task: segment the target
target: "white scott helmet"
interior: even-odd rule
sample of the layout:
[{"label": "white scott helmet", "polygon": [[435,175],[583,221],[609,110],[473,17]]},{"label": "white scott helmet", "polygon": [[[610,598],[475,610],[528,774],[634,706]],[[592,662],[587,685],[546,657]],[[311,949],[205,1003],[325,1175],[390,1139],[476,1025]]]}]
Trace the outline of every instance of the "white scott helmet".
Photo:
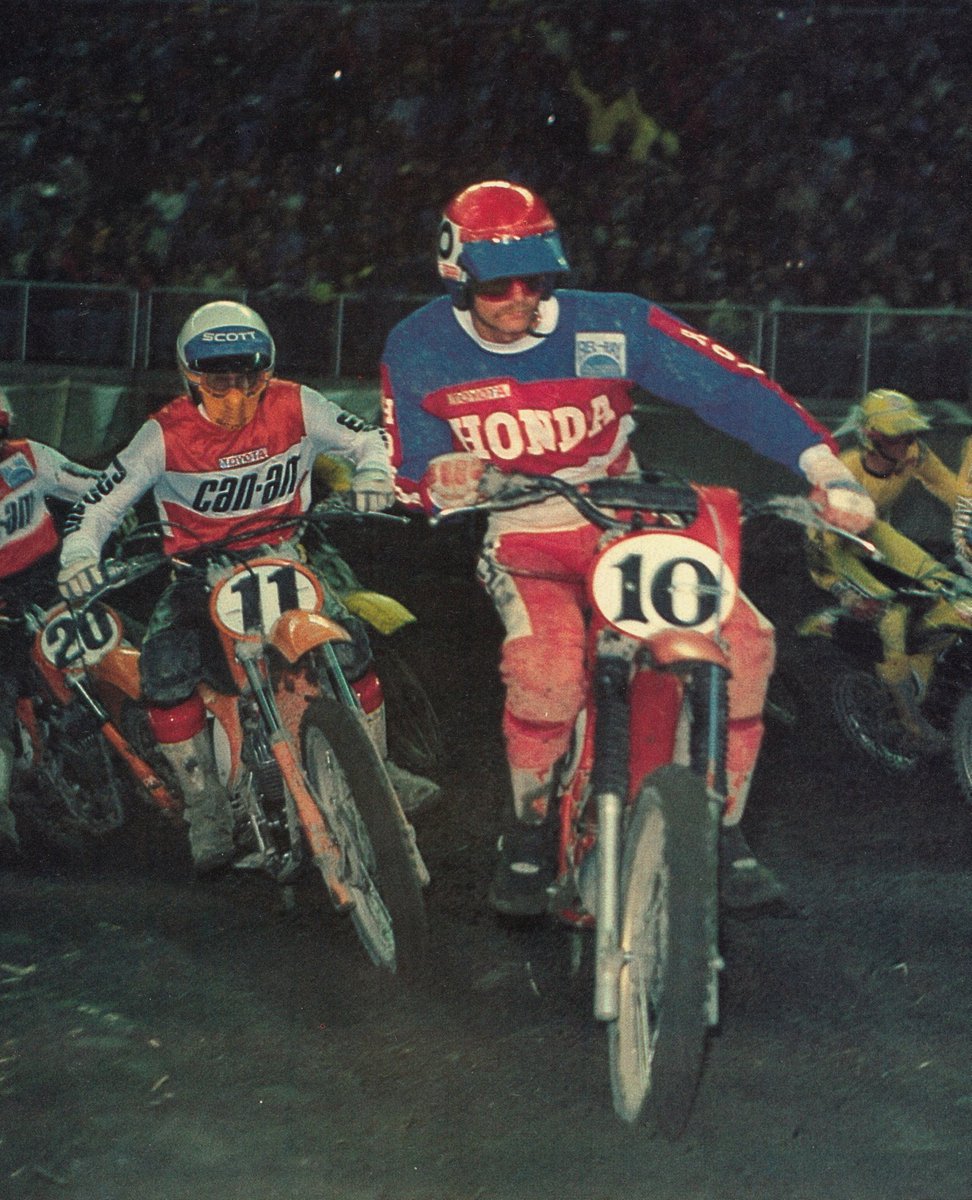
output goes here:
[{"label": "white scott helmet", "polygon": [[177,338],[176,349],[179,366],[193,397],[214,423],[229,429],[241,428],[252,419],[258,403],[270,380],[275,362],[275,345],[266,323],[253,309],[234,301],[215,301],[198,308],[186,321]]}]

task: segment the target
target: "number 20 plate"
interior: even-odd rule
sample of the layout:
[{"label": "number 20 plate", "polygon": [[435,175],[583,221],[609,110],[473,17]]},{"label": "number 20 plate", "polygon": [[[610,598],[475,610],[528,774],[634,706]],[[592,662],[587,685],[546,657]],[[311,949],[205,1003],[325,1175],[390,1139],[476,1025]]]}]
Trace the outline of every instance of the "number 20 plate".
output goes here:
[{"label": "number 20 plate", "polygon": [[591,575],[591,598],[597,610],[610,624],[628,636],[645,639],[666,629],[685,629],[709,633],[731,612],[738,590],[737,582],[722,558],[715,550],[693,539],[674,533],[635,533],[612,543],[600,556]]}]

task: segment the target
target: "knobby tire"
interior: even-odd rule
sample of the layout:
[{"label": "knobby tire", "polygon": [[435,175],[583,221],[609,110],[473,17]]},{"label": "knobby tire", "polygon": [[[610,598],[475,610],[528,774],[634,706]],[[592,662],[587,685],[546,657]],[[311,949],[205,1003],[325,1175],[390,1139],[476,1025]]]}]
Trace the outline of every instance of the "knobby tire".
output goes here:
[{"label": "knobby tire", "polygon": [[[380,759],[359,719],[345,707],[332,700],[320,699],[310,704],[301,723],[301,749],[306,778],[333,835],[341,844],[345,860],[357,858],[364,866],[368,878],[354,880],[357,904],[350,917],[372,962],[403,974],[415,974],[423,965],[428,949],[428,930],[422,892],[408,848],[408,829]],[[390,919],[393,944],[391,958],[380,929],[382,903]]]},{"label": "knobby tire", "polygon": [[716,817],[702,780],[685,766],[659,768],[645,780],[635,803],[625,837],[621,871],[620,919],[622,963],[619,984],[619,1016],[608,1027],[609,1060],[615,1112],[626,1122],[645,1120],[671,1139],[680,1136],[688,1119],[700,1079],[707,1039],[709,991],[716,953],[717,893]]}]

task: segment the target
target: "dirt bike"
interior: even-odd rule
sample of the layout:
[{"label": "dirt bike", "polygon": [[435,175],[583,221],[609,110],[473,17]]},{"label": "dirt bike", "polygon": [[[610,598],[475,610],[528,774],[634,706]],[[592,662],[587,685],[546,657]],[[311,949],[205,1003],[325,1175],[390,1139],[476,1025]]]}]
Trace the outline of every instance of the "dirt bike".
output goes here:
[{"label": "dirt bike", "polygon": [[[283,545],[238,551],[229,541],[208,544],[190,557],[165,558],[160,552],[105,560],[105,584],[91,594],[95,600],[108,591],[133,584],[166,564],[176,575],[196,579],[208,595],[208,611],[230,678],[224,691],[202,682],[198,690],[207,712],[217,766],[233,804],[238,869],[254,869],[271,876],[292,898],[294,882],[307,864],[317,868],[336,911],[347,915],[373,964],[391,971],[417,968],[426,953],[427,929],[422,891],[429,876],[384,765],[381,682],[373,671],[349,685],[339,664],[336,646],[352,639],[344,625],[325,614],[325,589],[318,576]],[[120,678],[127,701],[121,723],[138,752],[166,780],[167,766],[150,733],[138,690]],[[291,537],[329,518],[327,514],[313,513],[246,532],[249,539]]]},{"label": "dirt bike", "polygon": [[[883,657],[883,646],[871,620],[849,614],[839,616],[828,634],[833,662],[830,673],[830,698],[836,722],[853,747],[890,773],[905,774],[934,759],[950,755],[965,798],[972,804],[972,587],[961,580],[954,585],[927,586],[886,570],[881,578],[895,587],[894,603],[908,606],[908,653],[914,668],[902,686],[906,693],[896,697],[874,670]],[[924,613],[944,599],[952,604],[950,618],[932,628],[923,624]]]},{"label": "dirt bike", "polygon": [[79,619],[61,602],[47,610],[31,604],[17,617],[0,617],[4,624],[21,627],[25,637],[30,637],[33,687],[17,701],[11,800],[21,829],[28,839],[59,851],[78,853],[123,826],[126,818],[125,795],[127,789],[117,767],[123,762],[134,779],[162,809],[174,810],[176,804],[152,769],[137,755],[116,724],[108,707],[119,693],[113,681],[132,669],[133,648],[126,642],[122,620],[114,609],[104,604],[93,605]]},{"label": "dirt bike", "polygon": [[486,474],[484,502],[438,515],[439,523],[458,512],[499,511],[561,497],[605,533],[588,570],[588,693],[570,751],[560,766],[554,795],[558,830],[558,871],[551,893],[551,911],[573,928],[594,928],[594,1016],[606,1026],[612,1095],[616,1114],[628,1123],[647,1117],[667,1136],[677,1137],[687,1122],[700,1077],[708,1033],[718,1020],[719,939],[717,837],[726,794],[727,656],[718,634],[738,597],[741,508],[739,495],[730,489],[690,484],[657,474],[597,480],[575,486],[555,477]]}]

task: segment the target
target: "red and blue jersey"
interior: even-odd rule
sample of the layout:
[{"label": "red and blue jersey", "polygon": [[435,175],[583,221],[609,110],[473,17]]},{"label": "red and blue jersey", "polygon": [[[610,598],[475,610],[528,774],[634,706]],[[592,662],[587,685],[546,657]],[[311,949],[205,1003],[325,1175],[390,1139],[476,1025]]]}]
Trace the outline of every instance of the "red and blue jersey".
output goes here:
[{"label": "red and blue jersey", "polygon": [[557,474],[575,481],[625,471],[631,464],[630,437],[634,427],[631,393],[636,384],[657,398],[688,408],[701,420],[797,473],[801,452],[823,441],[834,448],[828,431],[762,371],[664,309],[633,295],[561,290],[541,304],[537,328],[510,347],[486,342],[477,336],[468,314],[455,310],[448,296],[431,302],[400,322],[389,335],[382,359],[382,421],[391,441],[399,498],[408,505],[430,507],[421,484],[429,461],[444,452],[469,451],[503,470],[542,475]]},{"label": "red and blue jersey", "polygon": [[11,439],[0,446],[0,579],[5,579],[31,566],[58,546],[59,536],[46,502],[48,496],[68,501],[78,500],[90,486],[97,472],[77,465],[53,448],[29,439]]}]

